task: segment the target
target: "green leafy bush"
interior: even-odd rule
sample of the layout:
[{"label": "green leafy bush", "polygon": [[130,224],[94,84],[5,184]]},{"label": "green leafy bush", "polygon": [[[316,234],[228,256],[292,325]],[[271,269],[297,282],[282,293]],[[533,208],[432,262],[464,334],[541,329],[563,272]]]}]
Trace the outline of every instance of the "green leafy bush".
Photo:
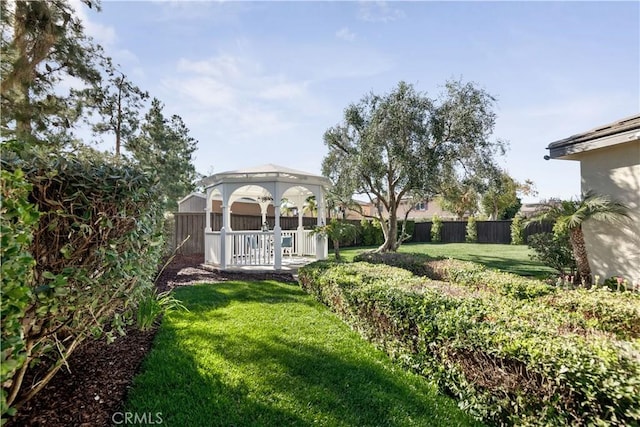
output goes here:
[{"label": "green leafy bush", "polygon": [[541,299],[539,303],[551,306],[580,319],[581,324],[591,328],[614,334],[620,339],[631,340],[640,338],[640,294],[628,292],[622,293],[613,292],[605,287],[593,287],[589,289],[579,288],[559,291]]},{"label": "green leafy bush", "polygon": [[430,232],[431,236],[431,241],[434,242],[441,242],[442,240],[442,221],[440,217],[436,215],[435,214],[432,218],[432,223]]},{"label": "green leafy bush", "polygon": [[524,224],[523,219],[521,215],[516,215],[513,219],[510,226],[511,238],[511,244],[515,245],[519,245],[524,244]]},{"label": "green leafy bush", "polygon": [[[0,340],[0,384],[10,384],[14,375],[22,369],[28,359],[25,338],[22,334],[22,323],[32,297],[34,260],[28,250],[33,238],[33,232],[38,220],[38,213],[34,205],[27,200],[32,187],[25,180],[21,169],[11,172],[1,170],[0,227],[0,322],[2,326]],[[15,411],[8,407],[8,390],[3,387],[0,396],[0,415],[12,415]]]},{"label": "green leafy bush", "polygon": [[467,243],[476,243],[478,239],[477,232],[477,224],[476,220],[474,216],[470,216],[467,222],[466,227],[466,235],[465,239]]},{"label": "green leafy bush", "polygon": [[468,287],[473,290],[482,290],[521,299],[533,298],[554,292],[555,288],[543,282],[508,273],[489,270],[485,267],[475,263],[466,261],[435,259],[423,254],[389,253],[365,253],[355,256],[354,261],[362,261],[374,264],[384,264],[405,269],[419,276],[425,276],[435,280],[451,282]]},{"label": "green leafy bush", "polygon": [[360,263],[335,265],[325,262],[304,267],[298,272],[301,286],[331,308],[350,325],[408,367],[434,379],[441,389],[457,397],[460,406],[478,418],[496,425],[637,425],[640,421],[640,342],[614,339],[581,321],[586,319],[542,302],[557,295],[552,293],[536,298],[519,299],[491,291],[476,290],[452,282],[444,283],[407,275],[407,271],[393,267]]},{"label": "green leafy bush", "polygon": [[[47,383],[86,337],[106,335],[109,340],[124,332],[125,326],[132,320],[137,298],[143,295],[145,289],[152,287],[162,249],[162,211],[154,180],[142,171],[123,160],[117,162],[104,155],[88,150],[78,154],[64,153],[58,155],[34,152],[22,159],[3,151],[2,165],[4,170],[16,174],[22,169],[26,181],[32,186],[28,197],[40,214],[27,250],[36,262],[31,276],[9,271],[6,277],[3,269],[3,280],[13,281],[29,288],[26,306],[23,291],[3,295],[3,306],[20,305],[21,328],[8,331],[7,341],[21,337],[20,352],[25,362],[2,384],[7,396],[7,405],[19,406],[32,397]],[[43,373],[27,390],[22,390],[22,382],[27,370],[36,367]]]},{"label": "green leafy bush", "polygon": [[365,252],[354,256],[354,262],[366,262],[372,264],[384,264],[400,268],[407,270],[415,275],[435,278],[436,274],[430,262],[436,259],[424,254],[414,254],[395,252],[383,253],[369,252]]},{"label": "green leafy bush", "polygon": [[384,241],[384,237],[380,223],[375,219],[371,220],[361,219],[362,237],[362,241],[364,246],[377,246],[381,245]]},{"label": "green leafy bush", "polygon": [[533,260],[538,260],[547,266],[552,268],[562,275],[574,275],[576,268],[576,263],[573,254],[568,235],[565,233],[556,234],[552,233],[539,233],[529,236],[527,244],[530,248],[534,250],[535,254],[531,256]]}]

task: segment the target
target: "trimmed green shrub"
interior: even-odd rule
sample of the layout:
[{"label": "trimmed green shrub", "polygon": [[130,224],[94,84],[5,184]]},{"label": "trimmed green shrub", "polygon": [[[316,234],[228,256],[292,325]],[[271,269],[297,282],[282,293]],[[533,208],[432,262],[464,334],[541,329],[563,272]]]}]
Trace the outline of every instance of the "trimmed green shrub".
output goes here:
[{"label": "trimmed green shrub", "polygon": [[424,254],[414,254],[395,252],[382,253],[370,252],[365,252],[357,255],[353,258],[354,262],[366,262],[372,264],[384,264],[400,268],[407,270],[415,275],[435,278],[436,273],[429,262],[437,259]]},{"label": "trimmed green shrub", "polygon": [[436,215],[435,214],[432,218],[432,223],[430,232],[431,236],[431,241],[434,242],[441,242],[442,240],[442,221],[440,217]]},{"label": "trimmed green shrub", "polygon": [[467,222],[466,227],[466,235],[465,239],[467,243],[476,243],[478,239],[477,234],[477,224],[476,220],[474,216],[470,216]]},{"label": "trimmed green shrub", "polygon": [[[85,338],[105,336],[110,340],[123,333],[127,324],[131,323],[137,300],[153,283],[163,247],[161,201],[153,179],[133,165],[124,160],[116,161],[105,155],[87,149],[79,154],[63,153],[58,155],[33,152],[26,162],[3,151],[2,169],[18,174],[22,169],[26,181],[31,185],[29,200],[39,210],[39,222],[33,226],[33,239],[29,242],[28,251],[36,262],[32,276],[11,272],[5,280],[12,280],[29,289],[26,305],[23,292],[3,295],[3,307],[20,304],[21,329],[9,331],[8,340],[23,339],[20,350],[25,362],[3,382],[3,392],[7,393],[7,404],[19,406],[32,397],[48,382]],[[43,374],[26,390],[22,390],[22,382],[27,370],[36,367]]]},{"label": "trimmed green shrub", "polygon": [[[452,282],[444,283],[408,275],[405,269],[361,263],[334,265],[325,262],[304,267],[298,272],[301,287],[330,307],[350,325],[406,366],[435,380],[441,389],[457,397],[460,406],[478,418],[493,424],[520,425],[637,425],[640,421],[640,343],[636,340],[627,341],[614,339],[586,324],[579,325],[581,318],[541,302],[556,295],[552,293],[536,298],[516,299],[506,293],[472,289]],[[450,265],[444,272],[452,274]]]},{"label": "trimmed green shrub", "polygon": [[511,238],[511,244],[515,245],[519,245],[524,244],[524,228],[523,217],[518,214],[513,219],[510,226]]},{"label": "trimmed green shrub", "polygon": [[582,324],[594,329],[613,334],[620,339],[627,340],[640,339],[640,294],[628,292],[621,294],[604,287],[593,287],[589,289],[580,288],[567,290],[560,290],[541,299],[541,304],[551,306],[580,318]]},{"label": "trimmed green shrub", "polygon": [[389,253],[364,253],[355,257],[353,261],[362,261],[374,264],[384,264],[405,269],[419,276],[425,276],[435,280],[452,282],[476,290],[482,290],[522,299],[533,298],[551,293],[555,291],[554,287],[540,281],[521,277],[517,275],[490,270],[485,267],[475,263],[466,261],[435,259],[423,254]]}]

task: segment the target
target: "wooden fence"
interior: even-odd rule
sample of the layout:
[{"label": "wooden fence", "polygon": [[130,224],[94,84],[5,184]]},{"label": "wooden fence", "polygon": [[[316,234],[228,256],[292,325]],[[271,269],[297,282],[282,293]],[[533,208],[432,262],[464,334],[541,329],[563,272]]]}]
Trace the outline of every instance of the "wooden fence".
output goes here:
[{"label": "wooden fence", "polygon": [[[507,244],[511,243],[511,220],[505,220],[501,221],[477,221],[477,231],[478,243],[492,243]],[[442,243],[458,243],[465,242],[466,238],[466,221],[442,221],[441,236]],[[431,222],[417,222],[415,226],[412,242],[431,242]],[[535,223],[528,226],[524,229],[524,242],[530,235],[552,231],[552,223]]]},{"label": "wooden fence", "polygon": [[[204,253],[204,242],[205,212],[201,213],[174,213],[175,224],[172,242],[174,248],[188,236],[190,237],[178,252],[186,255]],[[479,243],[498,243],[507,244],[511,242],[510,220],[504,221],[477,221],[477,234]],[[442,243],[456,243],[465,242],[466,232],[466,221],[442,221],[441,239]],[[233,230],[259,230],[262,224],[261,216],[243,215],[231,215],[231,226]],[[411,242],[431,242],[431,222],[416,222]],[[524,236],[525,242],[529,235],[545,232],[551,232],[553,224],[547,223],[532,224],[525,229]],[[295,230],[298,225],[298,217],[280,217],[281,230]],[[219,231],[222,223],[221,214],[211,213],[211,223],[213,231]],[[305,228],[311,228],[317,224],[316,218],[305,218],[302,223]],[[268,216],[267,221],[270,227],[274,226],[275,220],[273,216]],[[351,223],[357,224],[361,222],[353,219]]]}]

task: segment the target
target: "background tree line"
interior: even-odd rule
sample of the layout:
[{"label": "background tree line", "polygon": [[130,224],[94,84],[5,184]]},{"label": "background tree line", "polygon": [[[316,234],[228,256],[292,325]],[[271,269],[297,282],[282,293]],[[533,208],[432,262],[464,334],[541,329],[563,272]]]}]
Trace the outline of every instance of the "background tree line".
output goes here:
[{"label": "background tree line", "polygon": [[[25,152],[32,148],[52,152],[77,151],[91,151],[94,142],[109,140],[113,142],[114,157],[128,157],[157,177],[166,209],[175,210],[175,201],[193,190],[197,175],[192,161],[197,141],[189,135],[189,130],[179,115],[166,115],[162,102],[155,97],[150,101],[150,94],[138,87],[113,61],[99,44],[85,34],[82,23],[73,7],[66,0],[44,1],[17,1],[0,2],[1,36],[1,132],[2,141],[15,140],[20,142],[19,152]],[[82,0],[88,8],[98,11],[101,5],[96,0]],[[92,138],[88,141],[78,137],[80,129],[91,130]]]}]

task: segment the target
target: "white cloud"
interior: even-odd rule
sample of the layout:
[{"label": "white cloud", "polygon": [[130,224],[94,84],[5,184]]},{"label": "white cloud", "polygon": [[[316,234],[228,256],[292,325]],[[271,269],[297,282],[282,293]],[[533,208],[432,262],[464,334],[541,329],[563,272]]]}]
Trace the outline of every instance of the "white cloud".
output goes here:
[{"label": "white cloud", "polygon": [[351,31],[350,31],[348,27],[344,27],[339,30],[335,34],[337,38],[348,41],[350,42],[355,40],[356,34]]},{"label": "white cloud", "polygon": [[313,108],[307,107],[314,102],[304,81],[293,81],[280,74],[266,72],[261,64],[248,58],[222,54],[209,59],[193,61],[182,57],[176,64],[178,73],[162,82],[165,89],[177,98],[177,103],[186,106],[192,119],[202,124],[215,124],[217,136],[228,141],[240,141],[266,135],[272,135],[292,129],[300,125],[306,114],[312,114]]},{"label": "white cloud", "polygon": [[110,46],[115,44],[117,40],[115,29],[112,27],[95,22],[90,19],[87,12],[92,10],[79,0],[70,0],[69,3],[76,12],[77,16],[82,23],[85,29],[85,34],[93,38],[100,44],[104,46]]},{"label": "white cloud", "polygon": [[402,10],[391,7],[387,1],[361,1],[358,13],[358,19],[368,22],[380,22],[384,23],[400,19],[405,18],[405,14]]},{"label": "white cloud", "polygon": [[290,99],[301,98],[305,94],[306,86],[304,83],[288,83],[277,83],[267,87],[260,91],[258,95],[262,98],[270,100]]},{"label": "white cloud", "polygon": [[[102,24],[91,19],[91,14],[99,12],[89,8],[80,0],[70,0],[69,3],[75,11],[84,28],[84,33],[105,49],[106,54],[112,58],[116,64],[134,64],[139,65],[139,59],[132,51],[125,48],[118,47],[119,41],[115,28],[111,26]],[[140,77],[144,76],[144,71],[138,66],[135,74]]]}]

